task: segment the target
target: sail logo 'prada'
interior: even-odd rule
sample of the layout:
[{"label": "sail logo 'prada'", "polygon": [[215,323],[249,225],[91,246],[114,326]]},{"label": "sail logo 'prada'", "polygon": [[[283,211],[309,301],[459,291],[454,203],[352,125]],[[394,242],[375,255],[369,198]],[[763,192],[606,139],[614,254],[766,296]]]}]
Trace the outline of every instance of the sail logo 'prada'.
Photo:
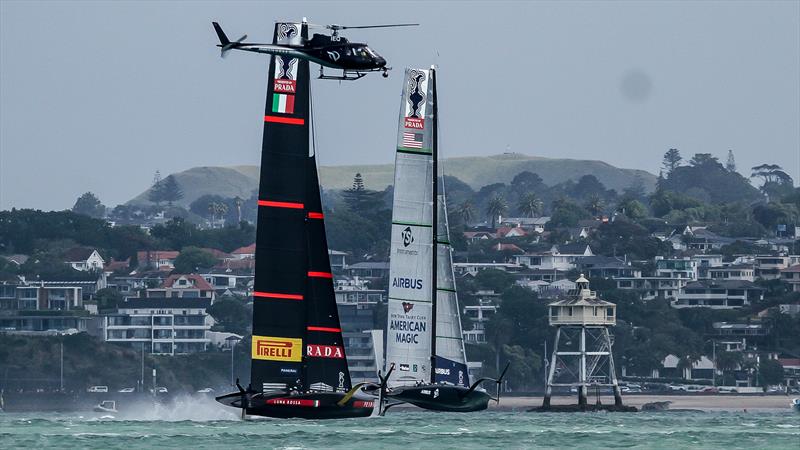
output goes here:
[{"label": "sail logo 'prada'", "polygon": [[252,338],[252,359],[262,360],[281,361],[300,362],[302,359],[302,339],[296,338],[288,338],[264,336],[258,336],[254,335]]},{"label": "sail logo 'prada'", "polygon": [[344,352],[342,347],[338,346],[324,345],[308,344],[306,347],[306,355],[309,357],[325,358],[342,359],[344,358]]},{"label": "sail logo 'prada'", "polygon": [[412,69],[407,77],[408,83],[407,89],[408,95],[406,102],[406,106],[404,123],[404,127],[414,129],[420,130],[424,129],[424,121],[426,105],[427,78],[427,72],[423,70],[414,70]]}]

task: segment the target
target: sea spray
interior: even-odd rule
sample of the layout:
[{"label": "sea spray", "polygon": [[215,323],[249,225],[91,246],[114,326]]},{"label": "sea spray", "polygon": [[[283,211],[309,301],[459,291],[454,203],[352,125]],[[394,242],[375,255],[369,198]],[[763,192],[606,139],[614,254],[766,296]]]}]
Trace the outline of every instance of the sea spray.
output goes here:
[{"label": "sea spray", "polygon": [[202,395],[184,395],[176,395],[171,401],[165,403],[143,400],[119,406],[119,412],[113,417],[118,420],[157,421],[205,421],[238,420],[239,416],[235,410],[224,407],[215,401],[213,397]]}]

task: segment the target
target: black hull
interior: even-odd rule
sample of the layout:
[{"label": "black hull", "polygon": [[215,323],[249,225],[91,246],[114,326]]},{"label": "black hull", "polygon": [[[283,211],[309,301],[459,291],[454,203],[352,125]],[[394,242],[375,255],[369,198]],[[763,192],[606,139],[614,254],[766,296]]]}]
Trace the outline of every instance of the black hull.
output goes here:
[{"label": "black hull", "polygon": [[468,388],[462,386],[444,385],[424,385],[420,386],[400,387],[392,390],[386,396],[391,400],[397,400],[415,405],[424,409],[449,412],[472,412],[486,410],[491,396],[484,391],[473,390],[470,392]]},{"label": "black hull", "polygon": [[[270,394],[250,393],[246,394],[248,404],[246,415],[279,418],[328,419],[356,418],[370,416],[377,401],[375,397],[356,395],[349,399],[342,407],[336,404],[345,397],[345,393],[310,393],[294,395],[279,392]],[[242,393],[232,393],[215,398],[217,401],[227,406],[241,409]]]}]

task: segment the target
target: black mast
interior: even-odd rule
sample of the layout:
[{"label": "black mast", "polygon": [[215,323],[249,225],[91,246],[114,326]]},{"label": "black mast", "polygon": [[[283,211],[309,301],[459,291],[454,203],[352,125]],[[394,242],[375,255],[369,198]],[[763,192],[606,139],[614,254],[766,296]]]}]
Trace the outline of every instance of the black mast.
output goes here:
[{"label": "black mast", "polygon": [[432,267],[431,282],[432,290],[431,339],[431,358],[430,377],[432,385],[436,383],[436,352],[437,330],[436,326],[437,316],[437,296],[438,292],[437,275],[438,235],[438,104],[437,99],[435,69],[432,67],[430,71],[430,78],[432,93],[432,165],[433,177],[432,195],[433,199],[432,208]]}]

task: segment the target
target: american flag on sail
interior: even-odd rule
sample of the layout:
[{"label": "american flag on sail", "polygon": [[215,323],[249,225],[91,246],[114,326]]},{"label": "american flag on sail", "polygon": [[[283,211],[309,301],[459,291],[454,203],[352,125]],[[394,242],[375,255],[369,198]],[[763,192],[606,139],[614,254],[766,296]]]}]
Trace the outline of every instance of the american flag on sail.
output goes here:
[{"label": "american flag on sail", "polygon": [[403,132],[402,146],[408,148],[414,148],[421,149],[423,144],[423,133]]}]

